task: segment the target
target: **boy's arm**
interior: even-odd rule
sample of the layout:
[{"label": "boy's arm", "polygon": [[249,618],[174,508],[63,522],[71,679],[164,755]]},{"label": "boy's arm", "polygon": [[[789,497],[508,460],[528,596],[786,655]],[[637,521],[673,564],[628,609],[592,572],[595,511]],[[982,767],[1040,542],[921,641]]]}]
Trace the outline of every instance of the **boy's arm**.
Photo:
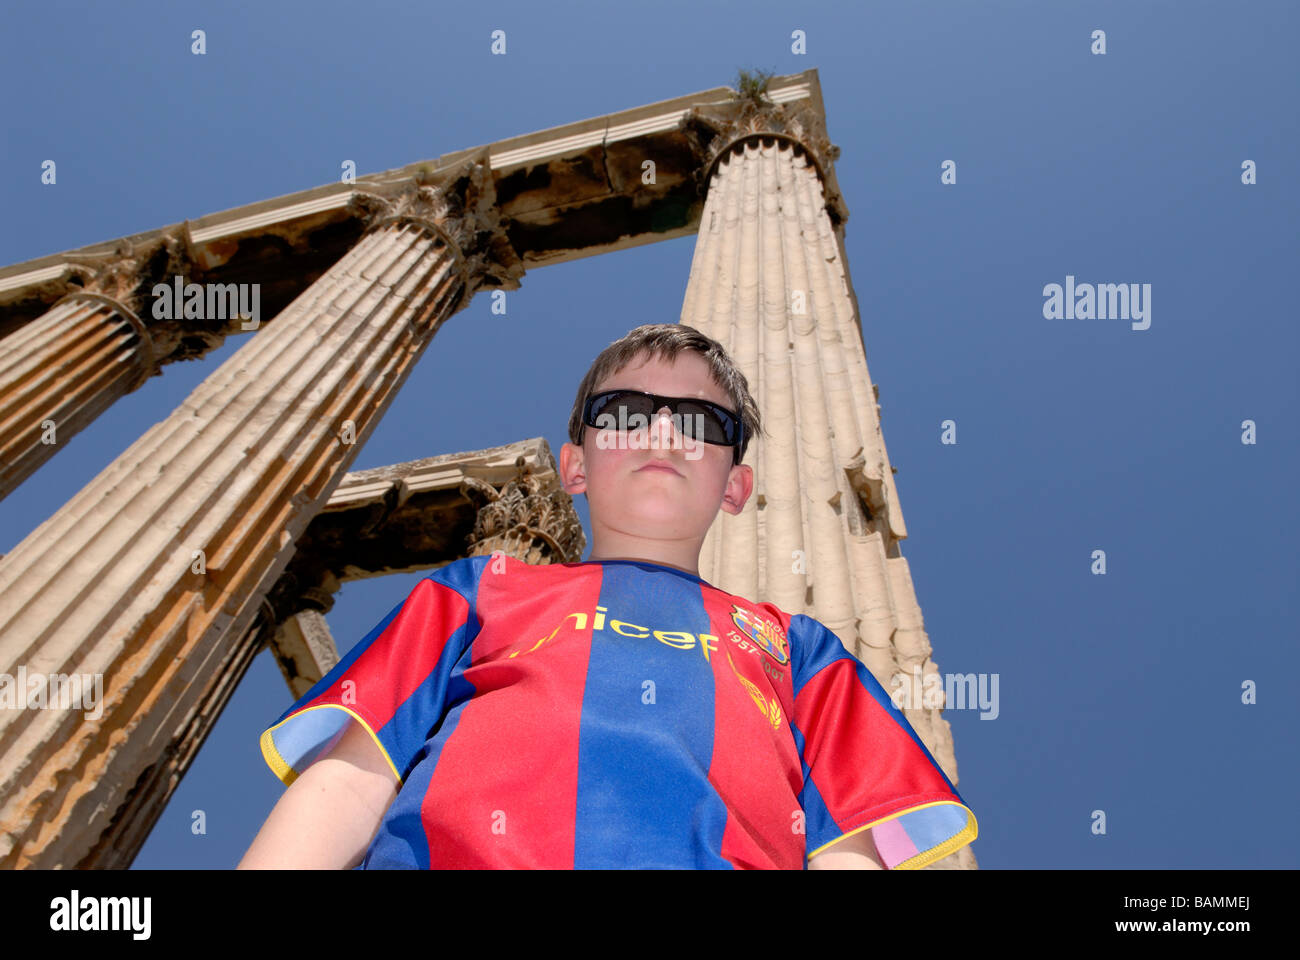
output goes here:
[{"label": "boy's arm", "polygon": [[[805,773],[799,802],[805,813],[806,851],[815,858],[828,853],[844,868],[856,860],[856,868],[866,868],[866,859],[887,869],[921,869],[975,840],[978,828],[975,817],[903,713],[868,668],[822,622],[798,613],[790,618],[791,676],[794,700],[789,716]],[[866,818],[875,826],[846,830]],[[875,852],[865,846],[868,835]]]},{"label": "boy's arm", "polygon": [[867,829],[833,843],[830,848],[815,856],[808,863],[808,870],[825,869],[885,869],[874,844],[871,830]]},{"label": "boy's arm", "polygon": [[331,751],[314,762],[286,789],[236,869],[350,869],[360,863],[398,789],[390,767],[369,733],[353,719]]}]

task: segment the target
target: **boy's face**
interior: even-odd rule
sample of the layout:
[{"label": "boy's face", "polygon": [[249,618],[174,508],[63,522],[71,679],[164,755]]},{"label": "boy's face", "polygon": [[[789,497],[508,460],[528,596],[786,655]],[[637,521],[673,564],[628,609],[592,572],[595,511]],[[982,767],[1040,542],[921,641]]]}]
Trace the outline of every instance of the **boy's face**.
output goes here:
[{"label": "boy's face", "polygon": [[[647,429],[622,432],[584,426],[582,446],[566,442],[561,449],[560,468],[564,489],[572,495],[587,493],[595,541],[599,550],[626,551],[648,541],[664,541],[662,548],[689,553],[689,543],[694,542],[695,556],[720,507],[731,515],[740,513],[753,488],[753,471],[748,465],[734,465],[735,448],[682,438],[667,410],[659,410]],[[594,387],[592,393],[623,388],[664,396],[701,398],[733,410],[733,401],[713,380],[708,363],[697,352],[684,351],[672,362],[645,354]],[[647,464],[667,464],[676,472],[644,468]]]}]

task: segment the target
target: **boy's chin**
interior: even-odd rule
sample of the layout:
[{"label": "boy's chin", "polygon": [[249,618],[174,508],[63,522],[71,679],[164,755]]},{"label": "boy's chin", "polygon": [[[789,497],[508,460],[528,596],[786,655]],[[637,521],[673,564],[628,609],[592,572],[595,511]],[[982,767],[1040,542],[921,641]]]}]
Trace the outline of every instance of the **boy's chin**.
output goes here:
[{"label": "boy's chin", "polygon": [[637,498],[643,501],[633,506],[625,503],[616,505],[620,521],[618,525],[625,533],[643,537],[647,540],[657,540],[688,537],[695,532],[702,533],[707,531],[709,524],[705,523],[702,530],[697,530],[699,519],[683,512],[681,502],[668,502],[648,503],[649,498]]},{"label": "boy's chin", "polygon": [[666,530],[672,530],[676,536],[693,527],[693,518],[684,512],[682,503],[643,504],[633,508],[624,509],[623,516],[633,522],[639,521],[644,527],[644,532],[651,535],[661,535]]}]

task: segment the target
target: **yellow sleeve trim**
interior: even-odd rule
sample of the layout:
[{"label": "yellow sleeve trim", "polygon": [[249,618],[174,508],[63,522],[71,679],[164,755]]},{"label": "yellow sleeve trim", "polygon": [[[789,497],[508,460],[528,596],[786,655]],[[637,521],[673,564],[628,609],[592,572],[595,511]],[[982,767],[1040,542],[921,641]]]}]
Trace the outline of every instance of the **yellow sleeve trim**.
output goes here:
[{"label": "yellow sleeve trim", "polygon": [[933,801],[904,809],[873,821],[841,835],[833,840],[820,846],[806,856],[808,860],[824,852],[829,848],[847,838],[880,824],[919,810],[941,805],[950,805],[960,807],[967,811],[967,824],[961,831],[939,845],[901,862],[891,869],[919,869],[948,855],[975,840],[978,835],[978,825],[973,812],[967,807],[954,801]]},{"label": "yellow sleeve trim", "polygon": [[291,785],[299,775],[284,759],[275,747],[272,735],[275,730],[292,720],[318,709],[340,709],[356,720],[371,737],[389,766],[400,788],[402,782],[402,778],[389,754],[371,727],[360,715],[344,706],[333,704],[320,704],[294,714],[262,733],[259,739],[259,744],[264,760],[280,780],[287,786]]}]

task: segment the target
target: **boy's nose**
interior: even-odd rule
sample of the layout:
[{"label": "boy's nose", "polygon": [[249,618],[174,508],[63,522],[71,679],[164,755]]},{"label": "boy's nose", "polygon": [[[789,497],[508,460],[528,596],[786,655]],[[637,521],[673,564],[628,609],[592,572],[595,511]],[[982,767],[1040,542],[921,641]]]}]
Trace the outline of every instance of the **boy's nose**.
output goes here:
[{"label": "boy's nose", "polygon": [[667,423],[670,436],[672,430],[675,426],[672,415],[667,406],[662,406],[654,415],[654,419],[652,424],[652,428],[658,430],[662,430],[662,425]]},{"label": "boy's nose", "polygon": [[689,435],[684,418],[672,413],[666,405],[654,413],[651,425],[650,445],[660,449],[683,450],[687,451],[687,459],[697,459],[693,455],[698,449],[699,441]]}]

